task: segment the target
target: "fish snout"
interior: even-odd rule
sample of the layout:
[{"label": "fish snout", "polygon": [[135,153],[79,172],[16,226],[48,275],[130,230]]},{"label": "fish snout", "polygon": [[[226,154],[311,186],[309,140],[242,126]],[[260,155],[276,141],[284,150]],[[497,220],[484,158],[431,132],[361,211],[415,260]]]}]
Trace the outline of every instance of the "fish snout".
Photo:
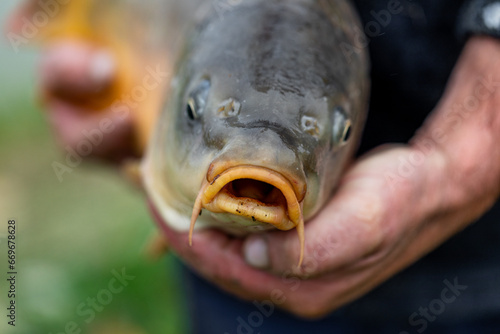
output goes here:
[{"label": "fish snout", "polygon": [[298,263],[302,261],[304,245],[304,220],[302,210],[306,189],[306,183],[304,178],[296,179],[290,179],[279,172],[265,167],[250,164],[232,165],[219,161],[211,164],[194,205],[191,222],[190,233],[190,242],[195,223],[203,208],[215,213],[228,213],[252,219],[253,222],[271,225],[277,229],[286,231],[297,228],[301,245],[301,259]]},{"label": "fish snout", "polygon": [[213,212],[224,212],[246,217],[258,222],[269,224],[280,230],[289,230],[297,226],[302,214],[301,205],[304,198],[306,185],[304,180],[291,180],[279,172],[265,167],[252,165],[239,165],[231,166],[212,164],[207,174],[206,182],[207,186],[204,192],[203,207]]}]

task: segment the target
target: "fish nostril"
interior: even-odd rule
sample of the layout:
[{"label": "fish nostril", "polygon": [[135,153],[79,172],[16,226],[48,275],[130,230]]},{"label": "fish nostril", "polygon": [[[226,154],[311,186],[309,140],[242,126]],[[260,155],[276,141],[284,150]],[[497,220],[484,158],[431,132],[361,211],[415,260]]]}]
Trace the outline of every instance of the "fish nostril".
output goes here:
[{"label": "fish nostril", "polygon": [[237,101],[231,98],[222,102],[219,107],[217,111],[217,114],[222,117],[230,117],[237,116],[240,112],[241,106],[240,102]]},{"label": "fish nostril", "polygon": [[301,120],[301,127],[303,131],[307,133],[316,138],[318,138],[320,134],[320,130],[317,119],[313,117],[309,116],[303,116]]}]

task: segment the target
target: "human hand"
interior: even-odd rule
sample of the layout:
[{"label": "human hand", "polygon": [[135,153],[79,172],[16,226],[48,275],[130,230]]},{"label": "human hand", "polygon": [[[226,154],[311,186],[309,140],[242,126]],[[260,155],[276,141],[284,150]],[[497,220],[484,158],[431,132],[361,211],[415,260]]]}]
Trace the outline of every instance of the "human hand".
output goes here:
[{"label": "human hand", "polygon": [[[47,111],[48,118],[60,145],[68,150],[78,150],[81,144],[88,141],[88,137],[94,135],[91,152],[84,155],[102,158],[107,161],[118,162],[138,154],[134,147],[133,130],[133,121],[130,113],[121,113],[113,112],[110,107],[102,108],[96,108],[88,101],[97,101],[105,99],[116,76],[117,66],[112,53],[108,50],[94,46],[87,42],[76,38],[68,38],[51,41],[44,46],[39,68],[39,89],[42,103]],[[21,5],[11,16],[7,24],[7,32],[22,36],[26,25],[37,12],[41,11],[39,1],[24,1]],[[30,39],[37,40],[40,36],[30,36]],[[103,132],[103,121],[106,126]],[[23,41],[27,40],[24,36]]]},{"label": "human hand", "polygon": [[500,116],[496,111],[500,103],[500,44],[494,39],[476,37],[470,40],[455,70],[445,95],[429,119],[409,145],[381,147],[358,161],[343,178],[335,195],[322,212],[306,224],[305,233],[306,246],[304,263],[301,268],[295,268],[299,247],[295,232],[273,232],[236,239],[214,230],[198,231],[193,238],[193,246],[189,247],[186,234],[173,231],[164,224],[160,225],[176,253],[196,271],[226,291],[248,300],[266,300],[299,316],[314,318],[324,315],[358,298],[417,260],[461,230],[485,212],[496,200],[500,191]]},{"label": "human hand", "polygon": [[338,191],[322,212],[306,224],[305,231],[306,248],[304,262],[300,269],[296,269],[299,247],[296,233],[280,231],[251,236],[245,240],[236,239],[214,230],[195,232],[193,239],[193,247],[189,247],[185,234],[179,234],[162,225],[170,245],[193,269],[228,292],[249,300],[269,300],[278,306],[300,316],[311,317],[321,316],[361,296],[433,248],[456,230],[447,224],[439,225],[439,229],[432,228],[426,229],[421,225],[432,216],[431,208],[437,211],[438,196],[427,196],[438,191],[441,162],[438,156],[428,157],[425,166],[418,169],[409,178],[393,184],[387,178],[387,172],[397,174],[401,159],[408,159],[415,150],[409,147],[381,149],[357,163],[343,179]]},{"label": "human hand", "polygon": [[63,40],[51,44],[44,50],[40,66],[40,78],[39,85],[43,104],[47,111],[48,118],[61,147],[69,148],[79,152],[81,143],[92,142],[91,154],[86,155],[100,158],[110,162],[119,162],[138,155],[135,144],[132,114],[128,112],[117,112],[110,106],[100,109],[93,108],[85,102],[92,100],[98,100],[105,97],[116,73],[116,64],[112,55],[109,51],[97,48],[82,41],[70,40]]}]

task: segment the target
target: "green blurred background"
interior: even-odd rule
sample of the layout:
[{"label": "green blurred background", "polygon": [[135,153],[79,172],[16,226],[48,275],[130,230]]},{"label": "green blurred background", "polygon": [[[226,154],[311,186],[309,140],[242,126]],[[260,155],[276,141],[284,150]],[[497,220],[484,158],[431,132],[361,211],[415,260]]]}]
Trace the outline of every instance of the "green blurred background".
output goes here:
[{"label": "green blurred background", "polygon": [[[56,147],[41,109],[36,102],[36,48],[27,48],[16,54],[4,37],[0,45],[0,276],[0,333],[53,334],[66,333],[65,326],[74,321],[84,333],[121,333],[128,334],[151,333],[186,333],[188,320],[176,261],[171,255],[156,262],[151,260],[143,253],[155,229],[141,194],[122,180],[116,172],[99,165],[88,163],[77,168],[60,183],[54,173],[51,165],[53,161],[63,161],[63,152]],[[11,217],[17,219],[17,327],[7,326],[7,253],[6,242],[7,222]],[[119,272],[123,269],[135,279],[119,293],[112,295],[112,301],[102,309],[88,325],[85,320],[89,317],[77,314],[77,307],[106,290],[115,270]],[[0,4],[0,24],[4,26],[8,14],[21,1],[15,0],[2,0]]]}]

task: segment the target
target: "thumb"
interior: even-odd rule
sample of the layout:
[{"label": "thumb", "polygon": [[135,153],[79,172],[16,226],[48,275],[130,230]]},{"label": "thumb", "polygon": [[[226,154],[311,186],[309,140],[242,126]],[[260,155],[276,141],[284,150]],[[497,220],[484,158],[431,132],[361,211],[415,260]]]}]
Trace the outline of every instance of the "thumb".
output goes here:
[{"label": "thumb", "polygon": [[[266,234],[255,234],[248,237],[243,244],[243,252],[246,262],[253,267],[260,269],[271,269],[272,263],[276,263],[277,254],[281,252],[284,256],[293,257],[293,247],[289,247],[292,251],[286,252],[283,248],[283,244],[293,242],[290,238],[291,232],[271,232]],[[271,259],[272,256],[273,262]]]},{"label": "thumb", "polygon": [[[382,223],[386,218],[388,205],[397,207],[396,203],[406,196],[402,192],[394,191],[388,186],[385,172],[394,165],[393,161],[401,155],[407,154],[407,149],[393,149],[381,147],[358,161],[344,176],[335,195],[316,216],[305,224],[305,245],[303,266],[297,269],[300,253],[300,245],[296,231],[283,232],[279,231],[249,236],[243,245],[243,254],[247,263],[256,268],[268,270],[274,273],[282,274],[292,271],[297,275],[307,277],[315,276],[349,265],[355,261],[372,253],[380,244],[383,233]],[[395,192],[399,195],[394,198]]]},{"label": "thumb", "polygon": [[381,243],[381,225],[384,208],[380,194],[380,185],[370,186],[364,181],[352,181],[342,187],[336,195],[325,207],[321,212],[305,224],[305,239],[304,260],[301,268],[297,267],[300,256],[300,243],[296,230],[284,232],[278,231],[252,235],[247,238],[243,245],[243,254],[247,263],[253,267],[269,271],[279,275],[292,274],[305,278],[310,278],[321,275],[346,266],[372,253]]},{"label": "thumb", "polygon": [[117,64],[112,54],[107,49],[98,49],[87,43],[76,40],[69,39],[51,43],[46,49],[40,65],[41,84],[44,89],[67,97],[86,96],[90,96],[102,93],[111,83],[115,76]]},{"label": "thumb", "polygon": [[300,267],[298,266],[301,252],[301,247],[297,231],[293,230],[285,232],[281,231],[270,232],[263,234],[255,234],[248,237],[243,244],[243,254],[246,262],[251,266],[258,269],[266,270],[278,275],[289,273],[304,277],[310,277],[319,274],[320,267],[317,264],[318,259],[322,261],[333,256],[332,247],[336,242],[335,238],[331,237],[327,231],[323,231],[325,227],[312,221],[305,226],[305,240],[304,259]]}]

